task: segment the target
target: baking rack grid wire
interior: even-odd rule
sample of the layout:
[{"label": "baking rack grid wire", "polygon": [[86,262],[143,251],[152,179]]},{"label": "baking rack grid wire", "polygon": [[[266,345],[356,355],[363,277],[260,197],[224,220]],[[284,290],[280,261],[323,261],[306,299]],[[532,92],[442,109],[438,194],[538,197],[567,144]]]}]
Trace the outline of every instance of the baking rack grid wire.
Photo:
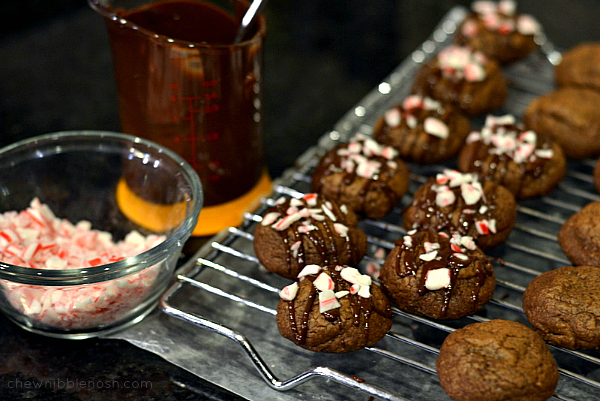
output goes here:
[{"label": "baking rack grid wire", "polygon": [[[234,264],[226,266],[215,261],[221,253],[256,265],[257,270],[262,267],[252,252],[234,245],[239,240],[251,243],[253,239],[252,228],[262,220],[262,213],[281,196],[302,197],[310,183],[310,172],[326,148],[362,130],[369,131],[370,126],[363,121],[373,107],[381,112],[381,105],[376,102],[398,81],[398,73],[406,80],[408,66],[403,64],[336,125],[335,129],[321,139],[327,145],[313,147],[300,157],[296,167],[287,171],[275,183],[273,193],[252,213],[246,213],[244,222],[238,227],[232,227],[218,234],[196,254],[193,260],[177,272],[176,281],[160,300],[161,309],[167,314],[230,339],[238,344],[267,385],[279,391],[289,390],[317,377],[325,378],[380,399],[393,400],[409,400],[400,395],[375,385],[359,380],[354,376],[326,366],[312,367],[286,379],[281,379],[274,374],[265,360],[270,355],[261,355],[250,340],[243,334],[243,327],[239,331],[170,303],[171,299],[185,287],[192,287],[273,316],[274,325],[276,310],[202,281],[198,277],[203,270],[211,269],[243,284],[264,290],[269,296],[278,297],[279,289],[263,281],[237,272]],[[519,281],[497,277],[497,291],[489,304],[513,313],[524,314],[521,306],[496,295],[500,289],[522,295],[528,282],[542,271],[504,257],[518,252],[540,263],[555,266],[571,264],[562,253],[544,249],[547,241],[556,243],[556,231],[570,215],[580,209],[581,205],[600,198],[593,190],[592,169],[595,161],[586,160],[569,169],[565,179],[554,192],[538,199],[533,203],[520,203],[517,208],[518,216],[514,231],[530,237],[533,241],[512,240],[512,233],[505,245],[501,260],[493,258],[500,269],[519,275]],[[360,225],[367,233],[370,250],[377,249],[392,250],[394,238],[399,238],[406,232],[397,222],[403,208],[401,204],[390,214],[395,217],[384,221],[364,220]],[[436,47],[446,42],[465,12],[462,8],[454,8],[429,40],[413,54],[411,63],[417,65],[425,60],[424,53],[434,53]],[[428,375],[436,376],[435,367],[378,347],[366,347],[367,351]],[[559,363],[560,380],[574,381],[590,394],[600,393],[600,383],[587,375],[570,370]],[[394,307],[394,319],[404,319],[446,333],[456,330],[450,324],[413,315]],[[554,355],[561,354],[592,365],[594,370],[600,368],[600,359],[595,352],[575,351],[549,345]],[[394,331],[389,331],[387,338],[434,355],[439,354],[439,348]],[[410,198],[416,187],[426,181],[428,176],[448,166],[429,166],[425,173],[411,165],[411,187],[403,202]],[[546,40],[542,45],[542,50],[551,63],[555,63],[559,55]],[[383,258],[371,251],[360,264],[369,263],[383,264]],[[489,319],[479,314],[465,318],[467,323],[480,322]],[[566,401],[575,399],[558,391],[552,398]],[[539,224],[528,224],[531,218]]]}]

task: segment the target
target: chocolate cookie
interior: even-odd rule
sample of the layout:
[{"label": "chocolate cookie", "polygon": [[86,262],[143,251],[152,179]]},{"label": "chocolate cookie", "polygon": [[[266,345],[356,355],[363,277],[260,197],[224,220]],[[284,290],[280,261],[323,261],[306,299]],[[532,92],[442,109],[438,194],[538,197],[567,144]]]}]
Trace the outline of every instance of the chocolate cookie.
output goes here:
[{"label": "chocolate cookie", "polygon": [[402,100],[404,101],[388,111],[375,123],[373,137],[379,142],[397,149],[404,160],[422,164],[436,163],[454,157],[458,152],[470,130],[469,120],[453,107],[430,98],[417,95],[412,95]]},{"label": "chocolate cookie", "polygon": [[455,106],[468,116],[476,116],[493,110],[502,105],[507,95],[507,89],[505,79],[497,62],[488,58],[482,52],[475,52],[466,47],[452,45],[441,50],[431,62],[423,66],[417,75],[413,89],[414,93],[424,95]]},{"label": "chocolate cookie", "polygon": [[284,288],[280,293],[280,301],[277,307],[277,326],[282,336],[306,349],[318,352],[339,353],[355,351],[374,344],[383,338],[392,325],[392,311],[389,301],[378,286],[374,285],[368,275],[363,275],[355,268],[338,265],[323,266],[315,265],[307,265],[299,274],[300,280]]},{"label": "chocolate cookie", "polygon": [[555,67],[555,77],[557,85],[562,86],[570,85],[583,87],[600,91],[600,42],[590,42],[581,44],[564,53],[561,62]]},{"label": "chocolate cookie", "polygon": [[464,146],[458,156],[458,169],[463,172],[470,172],[477,173],[481,180],[492,180],[497,182],[513,193],[517,199],[525,199],[549,193],[563,178],[566,172],[566,161],[561,147],[547,137],[530,130],[526,130],[522,124],[517,123],[513,115],[506,115],[501,117],[488,116],[484,127],[479,131],[472,132],[468,137]]},{"label": "chocolate cookie", "polygon": [[326,154],[319,162],[313,173],[312,186],[313,191],[317,192],[348,206],[359,215],[374,219],[378,219],[384,216],[396,205],[407,190],[410,181],[408,167],[398,156],[398,151],[390,146],[381,145],[373,139],[362,134],[358,134],[347,143],[340,144]]},{"label": "chocolate cookie", "polygon": [[600,201],[596,201],[588,204],[568,219],[563,225],[559,231],[558,236],[558,241],[563,251],[572,263],[576,265],[587,265],[600,266]]},{"label": "chocolate cookie", "polygon": [[408,230],[415,229],[429,229],[473,237],[481,249],[488,249],[506,240],[516,220],[516,204],[514,196],[507,189],[502,186],[490,181],[483,183],[479,181],[476,174],[463,174],[455,170],[447,169],[418,188],[411,203],[403,212],[403,225]]},{"label": "chocolate cookie", "polygon": [[448,335],[442,345],[436,364],[440,383],[445,392],[455,401],[542,401],[552,396],[558,381],[558,370],[556,362],[546,344],[536,332],[521,323],[498,319],[468,325]]},{"label": "chocolate cookie", "polygon": [[258,259],[268,270],[288,278],[295,279],[300,271],[307,265],[314,264],[324,265],[335,264],[344,264],[357,265],[366,253],[367,247],[366,235],[357,226],[357,215],[347,207],[317,194],[311,193],[299,199],[280,198],[273,207],[269,208],[254,233],[254,249]]},{"label": "chocolate cookie", "polygon": [[503,64],[509,63],[523,58],[532,52],[537,46],[535,42],[535,36],[541,32],[541,26],[532,16],[523,14],[516,14],[516,2],[503,0],[497,3],[490,1],[474,1],[471,6],[472,11],[459,26],[454,40],[458,45],[470,47],[475,50],[483,52],[487,56]]},{"label": "chocolate cookie", "polygon": [[555,91],[541,96],[533,100],[526,108],[523,120],[527,128],[550,137],[560,145],[568,158],[579,159],[600,155],[600,113],[597,108],[600,103],[600,92],[585,88],[571,87],[563,87]]},{"label": "chocolate cookie", "polygon": [[398,240],[386,259],[381,269],[379,279],[387,295],[399,308],[408,312],[436,319],[458,319],[474,313],[486,304],[493,295],[495,287],[495,278],[493,267],[485,255],[475,244],[472,238],[455,233],[451,235],[443,232],[410,230],[402,239]]},{"label": "chocolate cookie", "polygon": [[544,273],[532,280],[528,286],[523,296],[523,308],[530,323],[543,339],[549,343],[571,349],[593,349],[600,348],[600,331],[597,323],[600,319],[600,267],[592,266],[567,266]]}]

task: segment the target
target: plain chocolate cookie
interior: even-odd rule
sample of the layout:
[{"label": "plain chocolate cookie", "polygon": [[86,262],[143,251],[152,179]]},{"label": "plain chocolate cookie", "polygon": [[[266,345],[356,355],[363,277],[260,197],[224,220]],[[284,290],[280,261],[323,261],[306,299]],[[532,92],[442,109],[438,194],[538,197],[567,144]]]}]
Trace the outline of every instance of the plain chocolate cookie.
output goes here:
[{"label": "plain chocolate cookie", "polygon": [[595,349],[600,348],[600,267],[590,266],[568,266],[546,272],[533,279],[526,289],[523,298],[523,308],[530,323],[546,342],[571,349]]},{"label": "plain chocolate cookie", "polygon": [[254,235],[254,250],[259,261],[270,271],[291,279],[295,279],[304,266],[311,264],[346,264],[357,265],[366,253],[367,247],[366,235],[357,226],[357,215],[346,206],[311,192],[300,199],[292,198],[280,198],[275,205],[267,210],[260,224],[256,227]]},{"label": "plain chocolate cookie", "polygon": [[414,93],[433,98],[442,102],[451,104],[459,109],[466,115],[471,117],[480,115],[493,110],[502,105],[507,95],[506,82],[499,65],[496,61],[489,59],[481,52],[472,52],[470,48],[452,45],[441,50],[432,61],[422,67],[418,73],[413,88]]},{"label": "plain chocolate cookie", "polygon": [[392,208],[396,206],[408,188],[410,180],[408,167],[398,156],[398,151],[392,147],[382,145],[373,139],[362,134],[358,134],[348,142],[338,145],[321,158],[313,173],[312,180],[312,190],[338,202],[346,205],[360,216],[374,219],[378,219],[386,215]]},{"label": "plain chocolate cookie", "polygon": [[579,211],[571,216],[563,225],[559,231],[558,236],[558,241],[563,251],[572,263],[576,265],[585,265],[600,266],[600,201],[596,201],[588,204]]},{"label": "plain chocolate cookie", "polygon": [[489,1],[473,1],[472,6],[472,11],[459,26],[454,42],[462,46],[468,46],[475,50],[483,52],[487,56],[503,64],[509,63],[523,58],[536,49],[535,36],[541,32],[541,26],[532,16],[524,14],[517,14],[513,2],[506,1],[497,3]]},{"label": "plain chocolate cookie", "polygon": [[390,303],[379,287],[371,282],[369,275],[363,275],[356,269],[348,266],[332,265],[328,266],[308,265],[300,273],[300,280],[284,288],[281,292],[276,317],[278,329],[283,337],[306,349],[317,352],[340,353],[355,351],[367,346],[373,345],[383,338],[392,325],[392,312]]},{"label": "plain chocolate cookie", "polygon": [[488,116],[484,127],[479,131],[474,131],[467,137],[466,144],[459,154],[457,163],[459,171],[477,173],[481,180],[491,180],[499,183],[513,193],[517,199],[531,198],[549,193],[563,179],[566,172],[566,159],[559,145],[547,137],[530,130],[526,130],[522,124],[517,123],[512,114],[499,117]]},{"label": "plain chocolate cookie", "polygon": [[491,181],[482,183],[478,179],[476,174],[463,174],[455,170],[447,169],[418,188],[411,203],[403,212],[403,225],[407,230],[416,229],[429,229],[451,233],[456,232],[461,235],[472,237],[481,249],[486,250],[505,241],[513,227],[516,219],[516,202],[514,196],[506,188]]},{"label": "plain chocolate cookie", "polygon": [[555,77],[557,85],[562,86],[579,86],[600,91],[600,42],[589,42],[578,45],[563,54],[561,62],[555,67]]},{"label": "plain chocolate cookie", "polygon": [[395,246],[388,255],[381,269],[379,279],[386,294],[401,310],[436,319],[458,319],[474,313],[485,305],[493,295],[495,287],[495,277],[493,267],[485,255],[476,245],[471,237],[441,232],[411,230],[403,238],[396,241]]},{"label": "plain chocolate cookie", "polygon": [[448,335],[442,345],[436,364],[440,383],[445,392],[455,401],[540,401],[548,399],[553,395],[559,378],[557,365],[547,345],[535,331],[518,322],[498,319],[484,322],[470,324]]},{"label": "plain chocolate cookie", "polygon": [[420,95],[411,95],[404,99],[403,102],[388,110],[379,118],[374,127],[373,136],[378,142],[391,146],[398,150],[400,157],[407,161],[422,164],[429,164],[447,160],[455,156],[463,144],[470,131],[470,124],[467,118],[452,106]]},{"label": "plain chocolate cookie", "polygon": [[563,87],[557,90],[536,98],[526,108],[523,119],[527,128],[550,137],[560,145],[568,158],[579,159],[600,155],[600,113],[597,108],[600,103],[600,91],[595,91],[591,89],[574,87]]}]

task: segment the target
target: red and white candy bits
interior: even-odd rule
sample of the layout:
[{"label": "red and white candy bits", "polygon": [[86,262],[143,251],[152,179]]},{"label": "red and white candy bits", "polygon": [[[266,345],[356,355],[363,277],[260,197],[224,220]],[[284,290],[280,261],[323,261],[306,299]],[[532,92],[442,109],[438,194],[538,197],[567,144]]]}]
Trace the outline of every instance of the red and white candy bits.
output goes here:
[{"label": "red and white candy bits", "polygon": [[[84,269],[119,261],[144,252],[164,241],[164,236],[150,235],[146,237],[135,231],[128,234],[124,240],[114,243],[110,233],[91,229],[91,222],[81,221],[75,224],[56,217],[47,205],[43,204],[36,198],[31,201],[29,208],[20,212],[11,211],[0,214],[0,261],[13,265],[46,270]],[[72,286],[41,286],[0,281],[4,289],[7,298],[14,307],[31,318],[47,325],[65,329],[94,327],[116,321],[146,298],[152,288],[158,274],[159,266],[153,266],[138,273],[114,280],[92,284]]]}]

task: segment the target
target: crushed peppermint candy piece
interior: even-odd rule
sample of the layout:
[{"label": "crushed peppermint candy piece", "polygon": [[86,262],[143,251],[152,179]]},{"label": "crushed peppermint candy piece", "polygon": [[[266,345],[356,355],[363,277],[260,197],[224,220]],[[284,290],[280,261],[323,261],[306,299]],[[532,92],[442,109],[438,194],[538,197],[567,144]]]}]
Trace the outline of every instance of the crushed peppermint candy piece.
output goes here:
[{"label": "crushed peppermint candy piece", "polygon": [[350,293],[348,290],[341,290],[343,291],[339,291],[335,292],[335,295],[337,299],[342,298]]},{"label": "crushed peppermint candy piece", "polygon": [[321,267],[320,266],[315,264],[310,264],[312,265],[307,265],[298,273],[297,277],[299,278],[304,277],[310,275],[315,275],[321,271]]},{"label": "crushed peppermint candy piece", "polygon": [[302,244],[302,243],[300,240],[295,242],[290,246],[290,249],[292,252],[293,257],[296,258],[298,257],[298,253],[299,249]]},{"label": "crushed peppermint candy piece", "polygon": [[299,287],[297,282],[295,282],[285,287],[281,290],[279,294],[281,299],[285,300],[286,301],[290,301],[294,300],[297,294],[298,290]]},{"label": "crushed peppermint candy piece", "polygon": [[431,291],[435,291],[441,289],[448,288],[450,284],[451,280],[451,274],[450,269],[446,268],[440,268],[438,269],[428,270],[425,281],[425,287]]},{"label": "crushed peppermint candy piece", "polygon": [[483,15],[497,12],[497,5],[494,1],[486,0],[481,0],[477,1],[474,1],[471,5],[471,9],[475,12]]},{"label": "crushed peppermint candy piece", "polygon": [[334,288],[334,283],[330,276],[326,273],[325,272],[321,272],[313,282],[313,284],[318,290],[322,292],[324,291],[333,290]]},{"label": "crushed peppermint candy piece", "polygon": [[453,253],[453,256],[460,260],[465,261],[469,260],[469,258],[468,256],[463,254],[464,253]]},{"label": "crushed peppermint candy piece", "polygon": [[295,213],[287,216],[277,221],[272,227],[277,230],[280,231],[286,230],[288,228],[295,222],[299,220],[304,217],[299,213],[297,212]]},{"label": "crushed peppermint candy piece", "polygon": [[396,108],[394,108],[389,110],[384,114],[384,118],[387,125],[391,127],[397,127],[400,125],[401,121],[401,115],[400,111]]},{"label": "crushed peppermint candy piece", "polygon": [[436,191],[436,205],[440,207],[446,207],[455,203],[456,197],[453,191],[446,186],[441,186]]},{"label": "crushed peppermint candy piece", "polygon": [[278,220],[281,215],[280,213],[276,212],[271,212],[266,214],[263,218],[261,222],[261,225],[266,226],[270,225],[274,223]]},{"label": "crushed peppermint candy piece", "polygon": [[552,149],[538,149],[536,150],[535,151],[535,155],[540,158],[551,159],[552,157],[553,159],[554,153]]},{"label": "crushed peppermint candy piece", "polygon": [[424,130],[429,134],[436,137],[443,139],[447,139],[449,135],[449,129],[447,125],[439,119],[432,117],[427,117],[424,122]]},{"label": "crushed peppermint candy piece", "polygon": [[318,195],[314,193],[310,193],[305,195],[304,194],[303,199],[307,202],[308,206],[309,206],[313,207],[317,205],[317,201]]},{"label": "crushed peppermint candy piece", "polygon": [[369,298],[370,296],[370,286],[366,285],[362,285],[359,287],[358,294],[359,296],[363,298]]},{"label": "crushed peppermint candy piece", "polygon": [[541,26],[535,18],[529,15],[520,15],[517,19],[517,31],[524,35],[535,35],[541,33]]},{"label": "crushed peppermint candy piece", "polygon": [[418,124],[418,121],[416,117],[412,115],[408,115],[407,118],[406,117],[408,127],[412,129],[416,128]]},{"label": "crushed peppermint candy piece", "polygon": [[478,26],[476,22],[472,20],[466,20],[462,27],[461,32],[464,36],[468,38],[472,38],[476,36],[479,30]]},{"label": "crushed peppermint candy piece", "polygon": [[464,68],[465,79],[470,82],[480,82],[484,80],[486,76],[485,68],[479,63],[475,63],[471,62],[466,64]]},{"label": "crushed peppermint candy piece", "polygon": [[420,109],[424,107],[423,97],[419,95],[410,95],[404,99],[402,103],[402,107],[404,110],[409,111],[416,109]]},{"label": "crushed peppermint candy piece", "polygon": [[476,249],[476,245],[475,242],[471,236],[462,236],[460,239],[460,244],[469,250],[474,250]]},{"label": "crushed peppermint candy piece", "polygon": [[513,0],[500,0],[498,4],[498,11],[503,14],[507,16],[511,16],[515,14],[516,12],[516,2]]},{"label": "crushed peppermint candy piece", "polygon": [[432,251],[440,249],[440,244],[438,243],[434,243],[426,241],[425,241],[423,245],[424,245],[424,249],[426,253],[432,252]]},{"label": "crushed peppermint candy piece", "polygon": [[319,292],[319,301],[320,313],[324,313],[330,310],[338,308],[341,306],[336,297],[334,291],[330,290],[326,290],[328,291]]},{"label": "crushed peppermint candy piece", "polygon": [[481,187],[476,185],[467,183],[462,183],[460,189],[461,187],[461,195],[467,205],[472,205],[477,204],[481,200],[482,196],[482,191]]},{"label": "crushed peppermint candy piece", "polygon": [[342,237],[348,237],[348,232],[349,228],[347,226],[340,223],[334,223],[334,230],[336,233]]},{"label": "crushed peppermint candy piece", "polygon": [[437,256],[438,252],[436,250],[423,254],[419,255],[419,259],[423,260],[424,261],[430,261],[434,260]]}]

